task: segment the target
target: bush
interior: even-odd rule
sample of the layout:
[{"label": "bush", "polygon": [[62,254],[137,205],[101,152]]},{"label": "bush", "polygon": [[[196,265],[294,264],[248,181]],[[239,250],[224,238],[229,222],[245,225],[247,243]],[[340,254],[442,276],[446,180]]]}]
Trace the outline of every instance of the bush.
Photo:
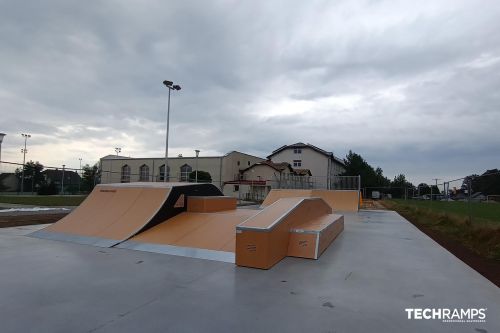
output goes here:
[{"label": "bush", "polygon": [[54,182],[48,183],[44,183],[46,182],[42,183],[37,192],[40,195],[54,195],[58,194],[58,189]]}]

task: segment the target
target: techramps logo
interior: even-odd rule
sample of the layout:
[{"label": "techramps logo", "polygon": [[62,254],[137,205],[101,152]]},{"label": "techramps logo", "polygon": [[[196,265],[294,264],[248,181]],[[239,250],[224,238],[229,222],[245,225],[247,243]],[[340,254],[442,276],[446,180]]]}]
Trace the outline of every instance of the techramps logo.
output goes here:
[{"label": "techramps logo", "polygon": [[439,320],[448,323],[486,323],[486,316],[487,308],[406,308],[405,311],[409,320]]}]

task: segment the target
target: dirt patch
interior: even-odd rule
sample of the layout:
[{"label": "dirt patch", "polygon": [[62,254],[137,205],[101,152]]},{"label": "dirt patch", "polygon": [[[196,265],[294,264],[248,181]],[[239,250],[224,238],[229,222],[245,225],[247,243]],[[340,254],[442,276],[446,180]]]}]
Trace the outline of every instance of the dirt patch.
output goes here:
[{"label": "dirt patch", "polygon": [[37,214],[23,215],[0,215],[0,228],[3,228],[21,226],[53,223],[59,220],[69,213],[64,213]]},{"label": "dirt patch", "polygon": [[387,210],[387,209],[380,201],[369,199],[363,199],[361,209],[372,210]]},{"label": "dirt patch", "polygon": [[408,212],[403,210],[399,211],[393,207],[388,208],[394,209],[402,216],[435,241],[451,253],[475,270],[500,288],[500,260],[490,258],[480,255],[457,240],[452,238],[452,236],[441,230],[436,230],[436,226],[427,225],[418,220],[423,216],[417,217]]}]

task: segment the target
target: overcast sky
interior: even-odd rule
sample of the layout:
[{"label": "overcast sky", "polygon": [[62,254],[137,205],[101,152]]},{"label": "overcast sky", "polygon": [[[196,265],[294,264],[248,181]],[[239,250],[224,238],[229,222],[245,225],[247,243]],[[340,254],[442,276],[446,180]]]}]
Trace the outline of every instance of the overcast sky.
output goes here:
[{"label": "overcast sky", "polygon": [[23,133],[29,133],[27,160],[36,160],[48,166],[78,166],[78,158],[91,165],[121,146],[122,155],[136,157],[159,157],[164,154],[167,100],[167,91],[161,82],[167,78],[182,86],[182,91],[173,93],[171,102],[170,155],[194,155],[193,149],[199,149],[204,157],[236,150],[264,157],[281,145],[306,141],[343,158],[350,149],[362,155],[371,165],[381,167],[389,178],[404,172],[413,183],[432,182],[432,178],[451,179],[500,167],[500,1],[351,1],[4,1],[0,2],[0,132],[7,133],[2,146],[2,160],[22,162]]}]

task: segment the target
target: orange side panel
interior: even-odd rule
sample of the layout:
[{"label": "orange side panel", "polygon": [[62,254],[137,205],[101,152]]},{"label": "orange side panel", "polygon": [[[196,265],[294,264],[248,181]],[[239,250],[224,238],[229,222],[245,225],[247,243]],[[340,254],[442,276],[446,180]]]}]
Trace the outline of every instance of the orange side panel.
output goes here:
[{"label": "orange side panel", "polygon": [[317,243],[318,233],[306,233],[290,232],[289,237],[289,244],[287,252],[287,256],[299,257],[306,258],[316,259],[316,249]]},{"label": "orange side panel", "polygon": [[336,215],[337,218],[325,229],[320,233],[318,250],[317,257],[319,257],[327,248],[334,240],[344,229],[344,216],[340,216]]},{"label": "orange side panel", "polygon": [[288,250],[289,234],[290,229],[296,225],[304,222],[327,214],[331,214],[331,207],[326,204],[322,199],[316,198],[284,198],[267,207],[258,214],[241,224],[237,227],[236,246],[236,265],[267,269],[271,267],[286,256]]},{"label": "orange side panel", "polygon": [[237,199],[233,197],[225,196],[214,196],[210,197],[188,197],[187,204],[187,212],[215,212],[231,210],[235,210],[237,205]]}]

